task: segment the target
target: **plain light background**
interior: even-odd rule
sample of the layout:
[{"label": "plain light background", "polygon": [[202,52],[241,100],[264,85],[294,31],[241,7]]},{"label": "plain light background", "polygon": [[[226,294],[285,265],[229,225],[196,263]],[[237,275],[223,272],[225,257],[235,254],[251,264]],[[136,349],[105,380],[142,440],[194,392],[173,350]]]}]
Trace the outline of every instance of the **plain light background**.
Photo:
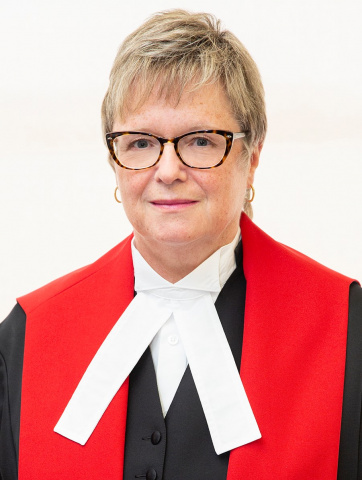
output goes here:
[{"label": "plain light background", "polygon": [[0,318],[5,317],[14,304],[16,298],[66,273],[93,261],[123,239],[131,230],[121,207],[113,200],[114,178],[106,160],[107,152],[101,135],[100,108],[114,57],[121,40],[154,12],[174,7],[213,13],[242,40],[258,64],[265,85],[269,129],[255,182],[254,221],[272,236],[334,269],[362,280],[362,188],[362,57],[362,3],[358,0],[247,0],[223,2],[192,0],[117,1],[113,0],[18,0],[14,2],[0,0],[0,165]]}]

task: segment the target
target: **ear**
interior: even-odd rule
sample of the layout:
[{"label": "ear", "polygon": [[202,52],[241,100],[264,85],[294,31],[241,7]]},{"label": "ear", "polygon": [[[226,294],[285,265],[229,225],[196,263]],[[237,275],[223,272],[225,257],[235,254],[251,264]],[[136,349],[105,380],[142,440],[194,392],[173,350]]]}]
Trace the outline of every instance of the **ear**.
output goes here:
[{"label": "ear", "polygon": [[256,168],[258,167],[259,163],[259,159],[263,144],[259,144],[259,145],[255,147],[251,156],[248,177],[248,189],[254,183],[254,179]]}]

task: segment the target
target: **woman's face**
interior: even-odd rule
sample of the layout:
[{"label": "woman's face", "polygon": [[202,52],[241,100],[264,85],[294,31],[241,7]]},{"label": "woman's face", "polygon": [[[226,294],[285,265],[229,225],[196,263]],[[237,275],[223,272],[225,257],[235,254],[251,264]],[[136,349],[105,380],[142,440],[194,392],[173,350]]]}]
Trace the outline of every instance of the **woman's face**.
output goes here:
[{"label": "woman's face", "polygon": [[[116,165],[116,175],[122,201],[126,214],[134,229],[135,244],[140,252],[162,252],[161,248],[180,247],[195,248],[195,253],[201,247],[212,253],[222,246],[232,241],[237,231],[247,186],[252,183],[254,173],[258,163],[259,151],[255,151],[249,164],[242,161],[243,139],[234,140],[231,151],[223,164],[216,168],[205,170],[192,169],[184,165],[176,155],[173,144],[166,144],[161,159],[154,167],[140,171],[127,170]],[[236,132],[240,131],[237,121],[231,113],[229,102],[222,88],[218,85],[207,85],[191,93],[185,92],[177,104],[161,99],[154,92],[150,97],[139,109],[125,116],[124,121],[116,121],[113,126],[113,131],[138,131],[151,133],[159,137],[171,138],[192,131],[204,129],[218,129]]]}]

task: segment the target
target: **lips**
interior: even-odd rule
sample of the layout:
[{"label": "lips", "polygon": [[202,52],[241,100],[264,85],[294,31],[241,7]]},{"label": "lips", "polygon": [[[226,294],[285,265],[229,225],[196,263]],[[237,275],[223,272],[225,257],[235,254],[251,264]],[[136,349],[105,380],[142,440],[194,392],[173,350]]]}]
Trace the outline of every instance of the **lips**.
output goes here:
[{"label": "lips", "polygon": [[156,205],[178,205],[183,204],[196,203],[196,201],[195,200],[185,199],[161,199],[159,200],[155,200],[150,203],[152,203]]},{"label": "lips", "polygon": [[153,205],[158,208],[162,208],[168,210],[174,210],[186,208],[190,206],[194,205],[198,202],[197,201],[189,199],[183,199],[178,198],[174,199],[159,199],[149,202]]}]

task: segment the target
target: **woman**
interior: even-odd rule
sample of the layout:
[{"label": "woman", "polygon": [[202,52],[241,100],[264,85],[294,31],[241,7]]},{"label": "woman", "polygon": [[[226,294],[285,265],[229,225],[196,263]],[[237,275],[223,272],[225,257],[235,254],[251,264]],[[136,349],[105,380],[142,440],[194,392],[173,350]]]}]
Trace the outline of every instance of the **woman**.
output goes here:
[{"label": "woman", "polygon": [[102,111],[104,132],[116,178],[116,200],[122,203],[134,233],[96,262],[23,297],[1,326],[1,474],[3,479],[134,479],[312,479],[359,478],[362,468],[358,463],[361,399],[361,329],[362,291],[357,283],[272,240],[250,221],[254,178],[266,131],[264,93],[257,67],[241,43],[210,16],[176,10],[155,15],[125,40],[116,57]]}]

